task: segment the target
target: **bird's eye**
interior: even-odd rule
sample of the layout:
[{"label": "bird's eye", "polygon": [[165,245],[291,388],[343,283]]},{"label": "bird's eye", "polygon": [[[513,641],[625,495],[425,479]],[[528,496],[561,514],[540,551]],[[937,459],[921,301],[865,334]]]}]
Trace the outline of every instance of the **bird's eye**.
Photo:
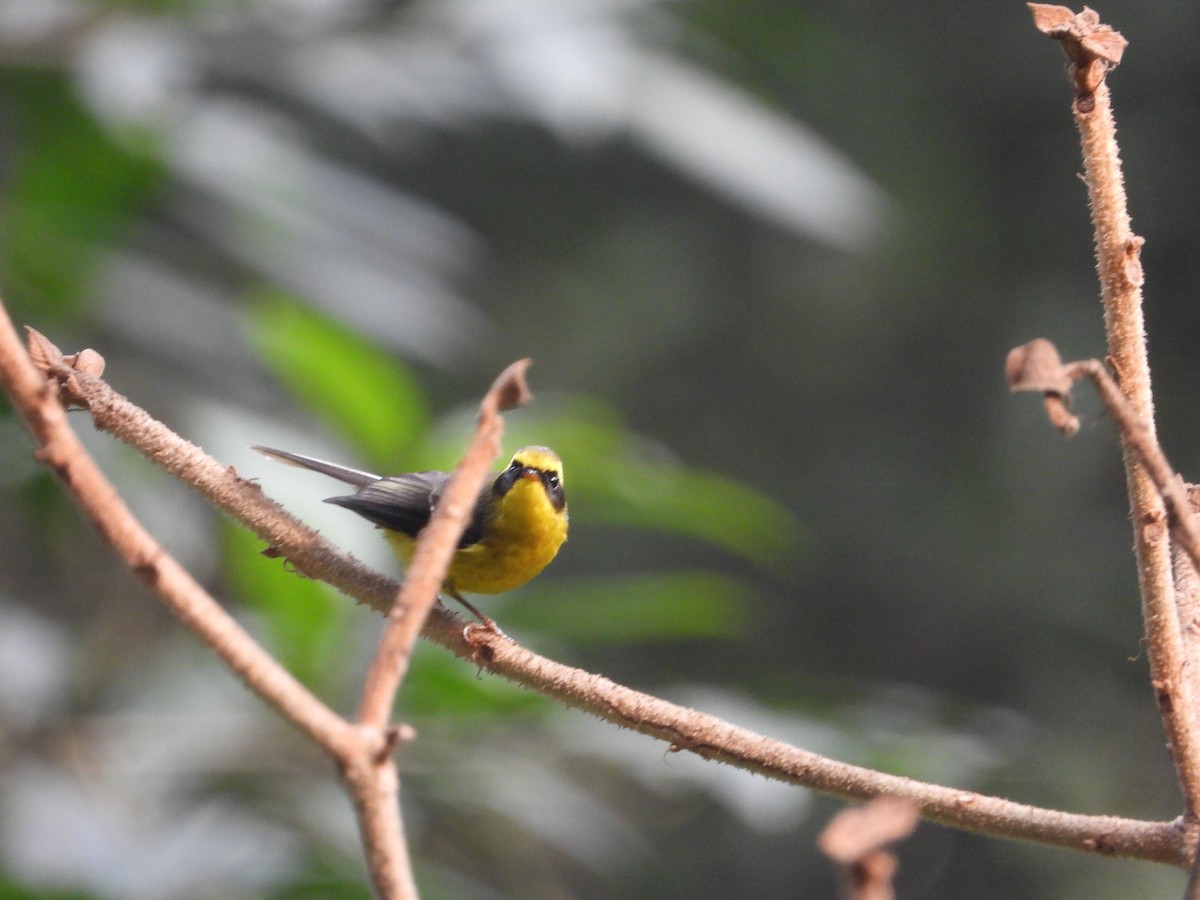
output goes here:
[{"label": "bird's eye", "polygon": [[560,477],[557,472],[542,471],[540,474],[545,491],[552,506],[557,510],[562,510],[565,505],[565,499]]}]

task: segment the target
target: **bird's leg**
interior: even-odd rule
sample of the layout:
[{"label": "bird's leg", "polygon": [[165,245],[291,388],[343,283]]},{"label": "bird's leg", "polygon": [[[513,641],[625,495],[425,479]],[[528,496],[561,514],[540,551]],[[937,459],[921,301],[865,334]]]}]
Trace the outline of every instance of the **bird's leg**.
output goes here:
[{"label": "bird's leg", "polygon": [[456,590],[449,588],[444,588],[446,594],[453,598],[478,619],[486,629],[503,637],[507,637],[494,620],[480,611],[463,597]]}]

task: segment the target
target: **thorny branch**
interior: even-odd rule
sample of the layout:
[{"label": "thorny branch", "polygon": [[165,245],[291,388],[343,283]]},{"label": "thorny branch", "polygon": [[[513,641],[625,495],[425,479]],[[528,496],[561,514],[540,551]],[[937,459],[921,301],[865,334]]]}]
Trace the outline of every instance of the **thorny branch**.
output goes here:
[{"label": "thorny branch", "polygon": [[[230,616],[140,527],[76,439],[64,415],[64,404],[85,407],[99,418],[111,419],[114,432],[169,468],[199,476],[193,483],[211,498],[232,502],[255,519],[276,512],[256,488],[241,480],[110,389],[101,379],[105,361],[91,349],[67,357],[40,333],[29,329],[30,355],[25,357],[12,326],[0,305],[4,380],[41,445],[38,456],[52,466],[104,535],[129,564],[162,598],[243,680],[333,755],[354,803],[372,878],[381,897],[414,897],[416,893],[399,814],[399,776],[390,752],[408,730],[387,727],[393,700],[407,666],[413,640],[425,620],[489,466],[499,451],[500,411],[528,397],[523,378],[526,360],[503,372],[484,399],[476,436],[432,523],[420,538],[408,581],[401,590],[365,684],[361,727],[355,727],[319,702],[241,629]],[[310,555],[331,562],[330,570],[342,574],[354,566],[312,536],[298,556],[306,560]],[[362,573],[363,582],[379,581]]]},{"label": "thorny branch", "polygon": [[[195,488],[288,557],[301,573],[320,578],[383,612],[397,607],[396,621],[407,624],[389,651],[403,660],[421,611],[397,602],[398,585],[344,555],[262,495],[261,491],[164,427],[100,380],[100,357],[86,352],[64,358],[47,342],[32,339],[45,378],[29,363],[0,305],[0,377],[41,445],[39,456],[49,463],[111,543],[238,675],[334,755],[357,754],[342,770],[366,829],[373,810],[396,806],[398,779],[387,748],[393,735],[346,722],[312,698],[267,656],[139,527],[75,440],[63,415],[63,401],[87,406],[95,422]],[[461,619],[434,607],[424,624],[424,635],[494,673],[610,721],[669,742],[670,747],[845,798],[864,799],[887,795],[911,799],[926,818],[961,828],[1093,852],[1188,865],[1193,850],[1183,824],[1068,814],[898,777],[827,759],[535,655],[501,636],[476,630],[467,640]],[[1195,559],[1196,541],[1172,494],[1176,479],[1156,468],[1134,432],[1153,442],[1153,423],[1140,311],[1140,239],[1129,230],[1105,76],[1119,59],[1124,40],[1085,13],[1063,17],[1057,8],[1032,4],[1039,26],[1063,42],[1072,61],[1076,120],[1082,134],[1110,342],[1110,355],[1139,428],[1125,434],[1143,588],[1149,621],[1167,610],[1178,629],[1170,592],[1162,590],[1161,529],[1165,521],[1158,488],[1162,489],[1172,510],[1170,525]],[[1194,707],[1180,704],[1174,716],[1164,709],[1192,811],[1196,807],[1189,727],[1176,721]],[[1170,693],[1181,680],[1167,650],[1151,649],[1156,682]],[[403,896],[413,890],[398,873],[372,874],[384,896]],[[405,669],[393,661],[378,696],[390,698]],[[391,704],[364,698],[364,721],[383,721],[377,710]],[[1102,381],[1103,368],[1093,360],[1072,373]],[[402,839],[397,815],[394,833],[379,832],[382,847]],[[437,585],[436,570],[422,573]]]},{"label": "thorny branch", "polygon": [[1200,568],[1200,520],[1194,510],[1184,481],[1171,467],[1147,421],[1139,417],[1110,374],[1099,360],[1093,359],[1062,364],[1057,350],[1049,340],[1039,338],[1011,350],[1006,364],[1006,371],[1012,391],[1041,391],[1051,421],[1064,435],[1071,436],[1078,432],[1078,419],[1070,411],[1070,389],[1074,382],[1086,377],[1092,381],[1108,413],[1117,424],[1126,443],[1138,457],[1169,509],[1168,523],[1172,534],[1189,555],[1194,565]]},{"label": "thorny branch", "polygon": [[[1125,856],[1185,865],[1188,855],[1176,823],[1071,814],[896,776],[832,760],[614,683],[610,680],[539,656],[500,635],[479,628],[464,636],[464,621],[438,606],[431,611],[423,632],[424,636],[488,671],[624,727],[666,741],[673,752],[686,751],[783,781],[848,799],[869,799],[887,794],[912,799],[926,819],[986,834],[1027,840],[1099,854]],[[92,374],[73,372],[57,374],[56,381],[89,410],[98,429],[112,432],[152,458],[168,460],[183,480],[250,528],[307,575],[321,579],[381,611],[391,608],[399,586],[342,554],[235,473],[204,456]],[[178,444],[194,450],[186,465],[176,465],[176,455],[163,449]]]},{"label": "thorny branch", "polygon": [[[137,523],[78,442],[65,417],[63,403],[84,406],[102,418],[109,414],[122,437],[135,443],[151,458],[170,461],[173,469],[198,474],[208,496],[237,501],[242,509],[270,514],[270,501],[114,392],[100,378],[104,360],[92,350],[66,357],[45,337],[30,329],[30,357],[26,357],[6,316],[2,320],[6,382],[41,446],[38,457],[52,466],[116,550],[163,599],[244,681],[334,755],[355,806],[372,878],[381,897],[410,897],[416,894],[398,809],[399,776],[390,752],[405,730],[387,728],[393,698],[404,673],[411,645],[434,600],[461,531],[490,463],[498,451],[501,405],[523,397],[523,363],[503,374],[485,398],[477,436],[468,455],[469,479],[457,476],[448,490],[449,502],[440,505],[442,527],[427,528],[410,570],[411,577],[400,596],[364,688],[364,708],[371,711],[357,729],[323,705],[264,651]],[[329,558],[330,551],[313,539],[304,553]],[[333,562],[333,571],[344,572],[352,563]],[[37,369],[53,379],[44,382]]]},{"label": "thorny branch", "polygon": [[160,439],[142,448],[144,452],[162,454],[168,445],[186,445],[192,468],[210,472],[221,468],[185,441],[167,439],[170,432],[98,380],[104,360],[92,350],[66,357],[48,340],[30,328],[30,356],[25,355],[5,310],[0,303],[0,376],[39,445],[37,457],[50,466],[113,548],[179,618],[250,687],[308,735],[334,758],[355,808],[371,877],[379,897],[414,899],[417,895],[399,813],[398,776],[390,751],[393,736],[381,728],[356,727],[325,706],[265,651],[140,525],[82,447],[66,418],[64,403],[91,407],[92,401],[120,408],[143,425],[142,433]]},{"label": "thorny branch", "polygon": [[[1080,137],[1090,209],[1094,227],[1097,264],[1108,342],[1108,360],[1148,442],[1155,442],[1154,408],[1142,309],[1143,270],[1139,259],[1144,241],[1131,228],[1107,75],[1120,62],[1128,42],[1088,8],[1077,14],[1065,7],[1030,3],[1036,28],[1063,44],[1075,93],[1072,109]],[[1200,692],[1200,665],[1189,666],[1178,605],[1175,575],[1164,499],[1129,432],[1123,431],[1124,459],[1151,676],[1180,785],[1189,826],[1195,825],[1200,808],[1200,722],[1195,701]]]}]

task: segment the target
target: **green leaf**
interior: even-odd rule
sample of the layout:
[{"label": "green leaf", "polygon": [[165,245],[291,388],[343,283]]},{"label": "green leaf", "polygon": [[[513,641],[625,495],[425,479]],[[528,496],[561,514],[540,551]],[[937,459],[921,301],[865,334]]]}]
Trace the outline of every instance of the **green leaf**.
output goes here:
[{"label": "green leaf", "polygon": [[505,608],[504,624],[541,631],[572,643],[619,643],[695,639],[730,639],[742,633],[753,588],[741,580],[710,572],[686,571],[614,577],[551,579],[523,591],[520,599]]},{"label": "green leaf", "polygon": [[3,223],[3,240],[0,244],[0,269],[15,319],[22,320],[22,307],[36,308],[38,320],[44,324],[73,310],[92,271],[100,248],[119,234],[119,229],[159,182],[162,169],[146,154],[138,154],[118,145],[80,105],[68,75],[44,68],[8,69],[0,86],[0,102],[5,106],[6,130],[16,137],[16,155],[6,163],[5,190],[0,216]]},{"label": "green leaf", "polygon": [[283,560],[264,557],[262,541],[247,531],[227,523],[222,526],[223,558],[226,579],[230,587],[247,607],[255,611],[268,631],[268,641],[278,659],[302,681],[311,685],[321,684],[334,666],[337,655],[344,649],[351,602],[323,584],[292,573]]},{"label": "green leaf", "polygon": [[399,697],[398,705],[404,716],[506,716],[518,712],[553,712],[553,705],[539,695],[495,676],[484,673],[446,651],[425,641],[419,641],[415,647],[410,669]]},{"label": "green leaf", "polygon": [[247,318],[249,337],[265,361],[302,404],[335,426],[348,442],[361,449],[382,469],[393,470],[397,459],[405,456],[428,429],[430,416],[424,394],[410,370],[369,341],[279,290],[257,290]]},{"label": "green leaf", "polygon": [[725,476],[665,461],[654,461],[636,453],[600,462],[607,479],[603,486],[605,503],[596,507],[595,519],[613,524],[631,525],[685,535],[708,542],[764,567],[790,559],[801,550],[803,531],[795,517],[773,498]]},{"label": "green leaf", "polygon": [[[687,536],[716,546],[760,566],[774,568],[787,563],[806,550],[806,531],[797,518],[773,497],[724,475],[686,466],[662,447],[631,431],[614,408],[592,397],[539,398],[537,407],[507,415],[505,445],[509,451],[530,443],[551,445],[564,460],[566,490],[573,516],[611,525],[628,526]],[[444,420],[433,430],[418,456],[436,466],[457,458],[471,425],[465,413]]]}]

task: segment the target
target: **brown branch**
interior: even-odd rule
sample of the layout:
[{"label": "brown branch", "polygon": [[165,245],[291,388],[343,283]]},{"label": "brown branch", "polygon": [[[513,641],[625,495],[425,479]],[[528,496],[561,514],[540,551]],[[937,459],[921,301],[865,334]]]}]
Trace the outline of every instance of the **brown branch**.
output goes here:
[{"label": "brown branch", "polygon": [[[644,734],[667,741],[673,750],[686,751],[783,781],[849,799],[867,799],[887,793],[913,799],[925,817],[941,823],[996,836],[1023,839],[1090,852],[1183,864],[1188,856],[1177,824],[1064,813],[878,772],[834,761],[616,684],[610,680],[538,656],[503,637],[476,628],[466,640],[463,620],[436,606],[425,624],[424,636],[493,673],[569,705]],[[213,460],[203,464],[194,459],[182,471],[214,477],[215,482],[193,485],[233,516],[249,524],[303,573],[326,581],[376,609],[388,609],[400,586],[338,551],[261,494],[259,490]],[[98,379],[88,375],[71,388],[90,406],[96,426],[104,430],[133,420],[143,424],[133,437],[150,437],[153,448],[181,441]]]},{"label": "brown branch", "polygon": [[498,376],[481,403],[475,436],[441,496],[431,519],[419,537],[406,577],[389,616],[389,620],[374,661],[366,676],[359,718],[360,724],[381,728],[387,725],[397,691],[407,670],[413,646],[435,602],[453,555],[492,465],[500,453],[503,424],[500,411],[528,402],[529,394],[524,375],[532,360],[525,359],[514,363]]},{"label": "brown branch", "polygon": [[1083,376],[1091,379],[1109,413],[1117,423],[1127,446],[1135,453],[1170,512],[1168,522],[1172,535],[1190,557],[1194,565],[1200,566],[1200,521],[1192,508],[1188,494],[1182,479],[1171,467],[1157,440],[1153,427],[1149,421],[1138,414],[1134,407],[1099,360],[1093,359],[1069,364],[1064,368],[1073,381]]},{"label": "brown branch", "polygon": [[[1121,60],[1127,41],[1089,9],[1077,14],[1064,7],[1029,3],[1037,28],[1062,43],[1070,62],[1069,72],[1075,91],[1072,112],[1080,136],[1090,208],[1094,226],[1097,263],[1108,343],[1108,355],[1124,394],[1149,437],[1154,438],[1154,411],[1142,309],[1143,273],[1139,257],[1144,240],[1131,231],[1107,75]],[[1152,682],[1193,695],[1200,692],[1200,667],[1194,673],[1188,670],[1177,609],[1171,551],[1163,499],[1124,431],[1124,457]],[[1188,819],[1195,819],[1200,809],[1200,737],[1194,705],[1170,701],[1158,705],[1169,738]]]},{"label": "brown branch", "polygon": [[[481,405],[479,434],[462,466],[470,467],[467,480],[457,474],[438,507],[441,511],[418,546],[409,577],[395,605],[364,687],[362,729],[353,730],[339,717],[332,726],[339,742],[318,735],[319,742],[334,756],[354,802],[375,888],[384,896],[408,896],[414,893],[397,801],[399,778],[391,752],[403,730],[387,730],[388,716],[411,653],[412,644],[434,601],[447,564],[492,461],[498,453],[501,422],[497,410],[523,402],[528,395],[522,376],[529,361],[521,361],[502,374]],[[89,409],[108,424],[107,429],[198,489],[213,502],[239,514],[261,536],[270,540],[278,528],[262,529],[267,519],[290,535],[298,528],[303,549],[291,556],[302,572],[311,564],[358,589],[360,596],[388,581],[358,567],[263,497],[257,486],[240,479],[115,392],[100,377],[104,360],[92,350],[66,357],[42,335],[30,330],[31,353],[38,366],[56,379],[57,389],[43,392],[62,416],[59,398]],[[216,614],[229,618],[206,594],[201,594],[209,611],[185,621],[201,632]],[[291,707],[311,699],[301,687],[300,699],[284,705],[267,692],[263,696],[304,727]],[[290,680],[290,676],[244,634],[252,647]],[[220,652],[227,638],[213,645]],[[18,356],[24,357],[13,334]],[[236,671],[238,666],[221,653]]]},{"label": "brown branch", "polygon": [[[1173,576],[1175,585],[1176,603],[1181,629],[1186,673],[1191,673],[1200,660],[1200,573],[1190,554],[1176,541],[1172,548]],[[1195,697],[1200,690],[1193,676],[1191,691]],[[1188,487],[1189,499],[1197,496],[1195,485]],[[1193,498],[1192,509],[1196,511],[1196,504]],[[1195,715],[1200,716],[1200,710]]]},{"label": "brown branch", "polygon": [[[1184,483],[1171,467],[1148,420],[1140,416],[1100,361],[1095,359],[1063,364],[1053,343],[1039,338],[1011,351],[1005,366],[1011,389],[1043,392],[1052,423],[1069,436],[1077,431],[1077,421],[1065,412],[1070,406],[1070,386],[1080,378],[1089,378],[1121,433],[1127,454],[1135,459],[1169,511],[1165,521],[1171,535],[1186,554],[1192,568],[1200,568],[1200,519],[1193,509]],[[1147,623],[1147,640],[1159,665],[1152,671],[1155,694],[1168,733],[1172,755],[1185,788],[1200,771],[1200,747],[1196,732],[1194,682],[1185,676],[1186,660],[1178,616],[1173,614],[1164,622]],[[1195,817],[1185,816],[1190,852],[1194,852]]]},{"label": "brown branch", "polygon": [[385,732],[392,740],[371,759],[358,757],[343,762],[342,775],[352,791],[367,857],[376,861],[371,867],[378,891],[386,897],[389,886],[399,884],[415,896],[407,857],[400,861],[391,848],[405,846],[399,811],[399,775],[390,744],[405,730],[388,728],[395,697],[407,671],[416,638],[424,626],[492,463],[500,452],[500,439],[503,423],[498,411],[527,401],[529,394],[523,377],[530,360],[521,360],[502,372],[482,401],[475,436],[443,493],[429,524],[419,536],[407,574],[388,613],[388,621],[365,679],[358,721],[367,734]]},{"label": "brown branch", "polygon": [[[378,894],[391,899],[417,896],[399,815],[398,785],[388,739],[381,730],[355,727],[322,703],[249,636],[233,618],[142,527],[84,449],[67,420],[62,400],[87,403],[89,397],[109,403],[143,425],[142,431],[164,439],[162,426],[110,390],[98,377],[103,368],[102,357],[90,350],[65,358],[51,342],[30,330],[31,355],[27,356],[5,310],[0,303],[0,379],[38,442],[37,458],[52,469],[101,534],[128,565],[192,631],[252,689],[335,758],[358,813],[369,869]],[[176,439],[155,441],[149,445],[160,456],[171,446],[183,450],[183,469],[211,470],[216,464],[191,445]]]},{"label": "brown branch", "polygon": [[844,809],[831,820],[818,839],[819,849],[839,866],[842,875],[844,896],[850,900],[895,900],[893,881],[898,867],[898,859],[888,848],[894,843],[908,837],[916,827],[918,820],[917,810],[911,801],[889,796],[881,796],[862,806]]},{"label": "brown branch", "polygon": [[1197,854],[1190,869],[1188,879],[1183,896],[1183,900],[1200,900],[1200,854]]},{"label": "brown branch", "polygon": [[[376,740],[372,753],[363,745],[362,751],[336,757],[339,773],[353,804],[369,874],[377,896],[386,900],[415,900],[418,896],[400,813],[400,782],[396,762],[391,752],[393,741],[388,739],[381,748]],[[372,740],[381,734],[378,729],[359,729],[366,739]],[[394,737],[399,732],[391,731],[387,738]]]},{"label": "brown branch", "polygon": [[915,801],[924,818],[950,826],[994,836],[1019,839],[1105,855],[1125,856],[1184,865],[1187,857],[1176,823],[1151,822],[1112,817],[1080,815],[1050,810],[964,790],[922,782],[832,760],[624,686],[600,676],[554,662],[498,636],[478,630],[469,643],[462,638],[461,625],[432,617],[424,636],[493,673],[625,728],[665,741],[673,752],[685,751],[778,780],[849,800],[865,800],[886,794]]},{"label": "brown branch", "polygon": [[1169,511],[1167,522],[1173,536],[1195,566],[1200,567],[1200,522],[1182,478],[1172,469],[1148,421],[1139,415],[1102,363],[1095,359],[1066,363],[1059,362],[1058,351],[1050,341],[1040,338],[1011,350],[1005,368],[1013,391],[1036,391],[1044,393],[1052,422],[1067,435],[1074,434],[1079,426],[1073,416],[1066,420],[1058,410],[1070,408],[1070,385],[1082,378],[1091,379],[1110,416],[1118,426],[1125,444],[1138,459]]},{"label": "brown branch", "polygon": [[[348,740],[346,723],[316,699],[252,639],[157,542],[134,517],[79,442],[58,399],[58,381],[46,381],[26,353],[0,303],[0,379],[38,443],[37,458],[52,469],[95,526],[139,578],[159,594],[172,612],[200,636],[250,687],[260,693],[318,743],[332,751]],[[52,377],[69,382],[75,371],[65,365],[53,345],[43,338],[37,344],[39,358],[47,361]],[[89,369],[103,366],[99,356],[92,354]]]}]

